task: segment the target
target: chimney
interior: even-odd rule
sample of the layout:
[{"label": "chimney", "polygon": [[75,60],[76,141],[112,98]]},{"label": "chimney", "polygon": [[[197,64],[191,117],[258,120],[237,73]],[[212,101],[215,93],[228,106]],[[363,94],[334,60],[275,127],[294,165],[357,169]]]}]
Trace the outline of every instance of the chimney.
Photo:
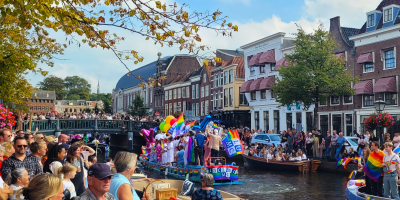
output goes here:
[{"label": "chimney", "polygon": [[340,16],[336,16],[338,17],[331,18],[330,21],[330,33],[332,33],[336,31],[340,28]]}]

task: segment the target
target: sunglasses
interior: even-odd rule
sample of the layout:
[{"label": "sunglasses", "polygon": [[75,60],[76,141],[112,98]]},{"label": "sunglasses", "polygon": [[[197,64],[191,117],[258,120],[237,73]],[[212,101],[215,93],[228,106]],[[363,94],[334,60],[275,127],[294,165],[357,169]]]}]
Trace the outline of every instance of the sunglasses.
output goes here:
[{"label": "sunglasses", "polygon": [[114,177],[112,176],[109,176],[105,177],[101,179],[98,179],[102,181],[106,180],[110,180]]},{"label": "sunglasses", "polygon": [[39,139],[44,139],[44,137],[40,137]]},{"label": "sunglasses", "polygon": [[18,148],[23,148],[21,147],[26,148],[29,146],[27,145],[17,145]]}]

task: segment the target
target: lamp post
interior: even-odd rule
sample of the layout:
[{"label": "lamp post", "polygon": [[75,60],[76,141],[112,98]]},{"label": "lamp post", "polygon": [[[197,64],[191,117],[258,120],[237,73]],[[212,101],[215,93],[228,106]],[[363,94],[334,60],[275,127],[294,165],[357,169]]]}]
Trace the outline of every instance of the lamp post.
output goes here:
[{"label": "lamp post", "polygon": [[[386,103],[386,102],[382,100],[381,96],[379,96],[377,101],[374,102],[374,105],[376,110],[379,114],[384,110]],[[378,122],[377,129],[377,137],[380,132],[383,126],[382,127],[381,121],[379,124]],[[382,143],[383,141],[383,135],[382,137]],[[382,133],[380,134],[383,134],[383,130]]]}]

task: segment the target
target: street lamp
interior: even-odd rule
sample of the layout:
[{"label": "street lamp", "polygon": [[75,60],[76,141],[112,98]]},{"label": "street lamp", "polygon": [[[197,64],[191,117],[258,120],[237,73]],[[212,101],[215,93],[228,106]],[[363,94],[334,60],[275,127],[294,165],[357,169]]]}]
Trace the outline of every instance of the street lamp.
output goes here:
[{"label": "street lamp", "polygon": [[381,96],[379,96],[377,101],[374,102],[374,105],[377,112],[380,113],[384,110],[386,103],[386,102],[382,100]]}]

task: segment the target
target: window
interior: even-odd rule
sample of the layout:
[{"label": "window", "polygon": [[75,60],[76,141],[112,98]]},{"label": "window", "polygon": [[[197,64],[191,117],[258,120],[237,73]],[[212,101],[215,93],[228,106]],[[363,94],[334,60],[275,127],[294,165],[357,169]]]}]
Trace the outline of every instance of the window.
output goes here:
[{"label": "window", "polygon": [[199,98],[199,84],[196,84],[196,98]]},{"label": "window", "polygon": [[374,67],[373,63],[364,63],[364,73],[369,72],[373,72],[374,71]]},{"label": "window", "polygon": [[204,96],[204,87],[201,87],[201,98],[205,97]]},{"label": "window", "polygon": [[186,88],[184,86],[182,89],[182,98],[186,98]]},{"label": "window", "polygon": [[49,103],[49,100],[47,100],[47,103]]},{"label": "window", "polygon": [[34,110],[33,109],[33,106],[30,106],[30,111]]},{"label": "window", "polygon": [[[239,93],[239,105],[242,106],[247,106],[248,104],[248,102],[245,96],[245,93]],[[240,92],[240,87],[239,90]]]},{"label": "window", "polygon": [[397,93],[385,93],[385,101],[387,105],[397,105]]},{"label": "window", "polygon": [[201,111],[201,116],[204,116],[204,101],[202,101],[201,104],[201,109],[200,107]]},{"label": "window", "polygon": [[232,107],[233,105],[233,88],[229,88],[229,106]]},{"label": "window", "polygon": [[174,102],[174,108],[173,106],[174,110],[173,113],[174,113],[178,112],[177,103],[178,102]]},{"label": "window", "polygon": [[35,100],[36,104],[38,101],[36,98]]},{"label": "window", "polygon": [[260,73],[265,73],[266,72],[265,65],[261,65],[263,66],[260,66]]},{"label": "window", "polygon": [[228,84],[228,73],[226,70],[224,73],[224,78],[225,82],[224,83],[225,85]]},{"label": "window", "polygon": [[213,88],[216,88],[218,84],[217,85],[218,79],[218,75],[214,75],[213,86]]},{"label": "window", "polygon": [[172,100],[172,90],[169,90],[169,100]]},{"label": "window", "polygon": [[52,109],[54,108],[50,107],[50,111],[54,110]]},{"label": "window", "polygon": [[251,66],[250,69],[250,75],[255,75],[255,70],[256,70],[254,66]]},{"label": "window", "polygon": [[37,109],[37,106],[34,106],[34,111],[38,110]]},{"label": "window", "polygon": [[189,98],[190,98],[190,94],[189,87],[188,85],[186,88],[186,97]]},{"label": "window", "polygon": [[344,104],[351,104],[352,102],[352,96],[348,95],[344,95],[343,98]]},{"label": "window", "polygon": [[224,89],[224,107],[228,107],[228,89]]},{"label": "window", "polygon": [[49,111],[49,107],[46,107],[46,111]]},{"label": "window", "polygon": [[219,80],[219,86],[222,86],[223,84],[223,74],[222,73],[218,76],[220,77]]},{"label": "window", "polygon": [[199,116],[199,103],[196,103],[196,116]]},{"label": "window", "polygon": [[192,85],[192,99],[195,99],[196,98],[196,94],[195,85]]},{"label": "window", "polygon": [[41,111],[41,106],[38,106],[38,111]]},{"label": "window", "polygon": [[216,106],[216,95],[214,92],[211,97],[212,101],[213,101],[212,103],[214,110]]},{"label": "window", "polygon": [[181,112],[186,113],[186,101],[183,101],[183,111]]},{"label": "window", "polygon": [[33,99],[29,100],[33,103]]},{"label": "window", "polygon": [[175,88],[173,91],[173,99],[177,99],[177,92]]},{"label": "window", "polygon": [[43,105],[42,107],[42,111],[45,111],[45,107]]},{"label": "window", "polygon": [[261,91],[260,92],[261,99],[266,99],[266,90],[263,90]]},{"label": "window", "polygon": [[391,50],[384,52],[385,60],[385,69],[389,69],[394,68],[396,67],[396,63],[394,55],[394,50]]},{"label": "window", "polygon": [[[353,129],[352,114],[345,114],[345,122],[346,126],[345,133],[346,136],[352,136],[353,134],[352,135]],[[357,145],[358,140],[356,143]]]},{"label": "window", "polygon": [[269,111],[265,111],[263,112],[264,114],[264,130],[266,134],[269,129]]},{"label": "window", "polygon": [[339,97],[337,96],[331,96],[331,105],[336,105],[340,104]]},{"label": "window", "polygon": [[254,120],[255,124],[254,122],[255,126],[254,128],[257,130],[259,129],[259,111],[255,111],[254,114]]},{"label": "window", "polygon": [[[220,96],[220,97],[218,101],[218,108],[221,108],[222,106],[223,93],[221,92],[219,96]],[[218,94],[217,93],[217,95],[218,95]]]},{"label": "window", "polygon": [[207,101],[209,100],[205,101],[205,115],[208,115],[209,111],[208,112],[209,101]]},{"label": "window", "polygon": [[276,99],[277,98],[277,94],[272,91],[274,90],[271,90],[271,99]]},{"label": "window", "polygon": [[203,83],[206,83],[206,74],[203,74]]},{"label": "window", "polygon": [[276,64],[275,63],[271,63],[270,66],[270,71],[273,72],[275,71],[275,66]]},{"label": "window", "polygon": [[367,24],[368,22],[367,26],[370,27],[375,25],[374,18],[375,15],[373,14],[369,15],[368,14],[368,19]]},{"label": "window", "polygon": [[181,88],[179,88],[177,89],[178,97],[179,98],[181,98]]},{"label": "window", "polygon": [[390,8],[385,10],[384,11],[384,22],[388,22],[393,20],[393,16],[392,11],[394,9]]},{"label": "window", "polygon": [[165,100],[168,100],[168,91],[166,91],[165,94]]},{"label": "window", "polygon": [[39,99],[39,103],[43,102],[41,101],[43,100]]},{"label": "window", "polygon": [[169,103],[169,115],[172,115],[172,111],[173,107],[172,109],[172,103]]},{"label": "window", "polygon": [[257,92],[253,91],[250,93],[251,99],[252,100],[256,100],[256,93]]},{"label": "window", "polygon": [[229,71],[229,83],[233,83],[233,69],[232,69],[230,70]]},{"label": "window", "polygon": [[363,95],[363,106],[366,107],[370,106],[374,106],[374,95]]},{"label": "window", "polygon": [[196,115],[195,110],[196,110],[195,105],[196,104],[192,104],[192,116],[195,116]]},{"label": "window", "polygon": [[206,98],[209,94],[209,86],[207,86],[209,85],[205,86],[205,96]]}]

